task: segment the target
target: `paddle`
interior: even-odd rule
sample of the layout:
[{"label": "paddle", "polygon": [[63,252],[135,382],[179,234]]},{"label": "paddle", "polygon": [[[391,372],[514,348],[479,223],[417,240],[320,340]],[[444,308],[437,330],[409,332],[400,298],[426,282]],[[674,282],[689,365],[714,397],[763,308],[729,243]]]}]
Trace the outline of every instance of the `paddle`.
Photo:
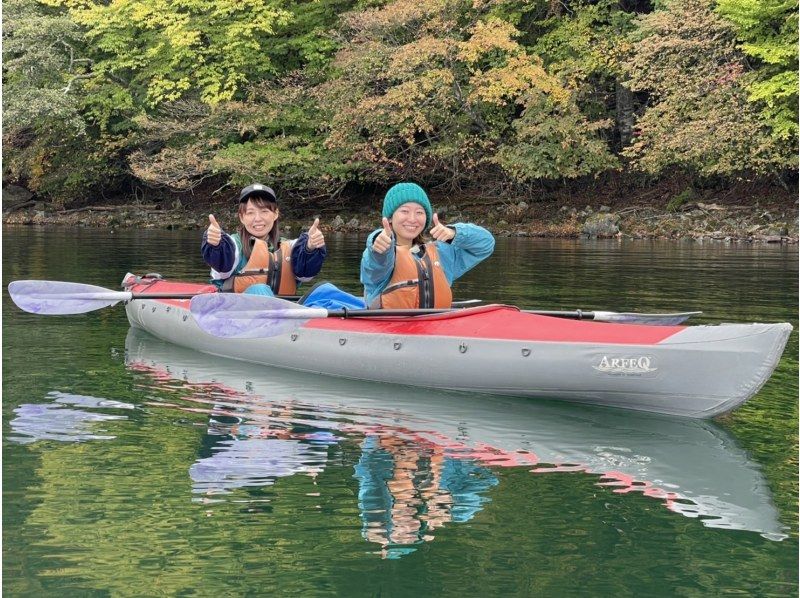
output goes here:
[{"label": "paddle", "polygon": [[[135,293],[128,291],[115,291],[101,287],[82,283],[40,280],[23,280],[11,282],[8,287],[9,294],[16,305],[26,312],[43,315],[64,315],[85,313],[135,299],[190,299],[199,293]],[[458,302],[454,302],[454,306],[463,306],[481,302],[475,299]],[[281,299],[298,300],[301,296],[286,296]]]},{"label": "paddle", "polygon": [[[327,310],[302,306],[279,298],[223,293],[198,294],[194,293],[135,293],[128,291],[115,291],[97,286],[81,283],[39,280],[12,281],[7,288],[15,305],[28,312],[43,315],[65,315],[86,313],[122,302],[139,299],[161,299],[222,298],[217,306],[218,313],[208,314],[209,308],[193,302],[193,313],[197,310],[204,310],[203,321],[220,336],[247,338],[273,336],[297,327],[309,319],[328,317],[366,317],[411,316],[446,312],[452,310]],[[659,325],[676,325],[701,312],[690,312],[667,314],[645,314],[598,311],[554,311],[524,310],[525,312],[571,319],[582,319],[607,322]],[[480,300],[472,299],[452,303],[454,308],[480,303]],[[249,326],[253,329],[249,336],[240,336]],[[297,314],[287,315],[287,309],[297,309]]]},{"label": "paddle", "polygon": [[[63,315],[84,313],[111,306],[123,301],[128,301],[137,297],[135,293],[124,291],[114,291],[102,287],[80,283],[38,280],[12,281],[8,286],[9,294],[16,305],[26,312],[45,315]],[[177,297],[171,293],[168,298],[190,298],[194,295]],[[167,298],[153,294],[147,296],[154,298]]]},{"label": "paddle", "polygon": [[[191,299],[190,310],[199,327],[211,335],[224,338],[263,338],[275,336],[291,331],[310,319],[336,317],[357,318],[428,315],[455,311],[451,309],[370,310],[366,309],[351,309],[331,310],[307,307],[276,298],[251,295],[219,293],[199,295]],[[678,324],[691,316],[702,312],[690,312],[679,314],[643,314],[608,312],[558,311],[547,311],[523,310],[528,313],[575,319],[590,319],[595,321],[641,323],[668,325]]]}]

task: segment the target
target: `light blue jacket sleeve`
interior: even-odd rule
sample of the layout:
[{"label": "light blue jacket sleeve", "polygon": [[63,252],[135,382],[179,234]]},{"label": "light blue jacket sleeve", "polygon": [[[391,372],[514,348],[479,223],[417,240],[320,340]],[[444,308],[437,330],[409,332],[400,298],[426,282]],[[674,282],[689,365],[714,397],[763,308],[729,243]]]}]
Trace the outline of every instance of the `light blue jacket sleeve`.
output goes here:
[{"label": "light blue jacket sleeve", "polygon": [[360,280],[364,287],[364,298],[368,307],[373,301],[388,284],[394,268],[395,256],[395,243],[393,238],[392,244],[384,254],[376,253],[372,248],[376,235],[380,234],[383,229],[377,229],[368,236],[365,249],[362,255],[360,270]]},{"label": "light blue jacket sleeve", "polygon": [[[477,225],[466,223],[458,223],[450,225],[457,233],[450,243],[436,242],[443,270],[450,285],[468,271],[493,253],[495,242],[494,238],[489,231]],[[368,236],[366,247],[362,256],[360,281],[364,286],[365,302],[369,305],[387,287],[392,275],[395,258],[395,243],[382,255],[371,249],[375,237],[382,229],[378,229]]]},{"label": "light blue jacket sleeve", "polygon": [[442,266],[449,283],[451,284],[493,253],[495,242],[494,238],[490,232],[484,228],[474,224],[466,223],[457,223],[450,226],[456,230],[456,234],[449,244],[437,240],[436,244]]}]

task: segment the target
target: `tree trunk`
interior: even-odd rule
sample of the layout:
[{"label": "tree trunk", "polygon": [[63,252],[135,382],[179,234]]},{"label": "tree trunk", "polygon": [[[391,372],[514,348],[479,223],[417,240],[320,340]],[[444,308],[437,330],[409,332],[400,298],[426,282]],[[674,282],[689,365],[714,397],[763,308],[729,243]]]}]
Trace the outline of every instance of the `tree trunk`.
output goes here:
[{"label": "tree trunk", "polygon": [[633,95],[631,91],[617,80],[616,87],[616,125],[619,132],[621,147],[625,147],[629,145],[632,138],[634,123],[634,118]]}]

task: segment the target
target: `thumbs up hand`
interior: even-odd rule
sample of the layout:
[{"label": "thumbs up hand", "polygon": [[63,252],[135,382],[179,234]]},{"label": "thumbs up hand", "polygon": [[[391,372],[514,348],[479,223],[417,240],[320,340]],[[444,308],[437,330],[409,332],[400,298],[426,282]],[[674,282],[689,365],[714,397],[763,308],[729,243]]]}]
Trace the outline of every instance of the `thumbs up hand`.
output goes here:
[{"label": "thumbs up hand", "polygon": [[307,249],[311,251],[323,247],[325,243],[324,237],[322,232],[319,228],[319,218],[316,218],[308,231]]},{"label": "thumbs up hand", "polygon": [[222,236],[222,229],[218,223],[214,215],[209,214],[209,225],[207,229],[207,241],[210,245],[214,246],[218,246],[221,240]]},{"label": "thumbs up hand", "polygon": [[434,213],[433,218],[433,226],[429,232],[432,237],[436,240],[446,242],[452,240],[455,236],[455,230],[440,223],[438,217],[438,213]]},{"label": "thumbs up hand", "polygon": [[393,236],[393,232],[389,220],[383,216],[382,221],[383,230],[375,237],[372,248],[376,253],[383,254],[387,251],[392,244]]}]

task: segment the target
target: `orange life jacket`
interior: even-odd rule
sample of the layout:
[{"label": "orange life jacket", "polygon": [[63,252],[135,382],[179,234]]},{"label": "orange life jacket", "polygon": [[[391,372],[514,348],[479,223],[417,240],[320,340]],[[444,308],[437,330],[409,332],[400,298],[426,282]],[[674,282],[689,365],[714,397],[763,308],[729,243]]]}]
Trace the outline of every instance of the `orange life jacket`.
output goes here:
[{"label": "orange life jacket", "polygon": [[274,253],[270,252],[265,241],[256,238],[249,260],[242,271],[233,275],[224,282],[221,290],[225,291],[244,292],[247,288],[255,284],[268,284],[275,295],[295,295],[297,288],[297,283],[291,263],[291,243],[287,241],[281,241],[278,249]]},{"label": "orange life jacket", "polygon": [[395,264],[391,279],[379,298],[379,307],[386,309],[450,308],[452,303],[452,291],[440,263],[435,241],[424,244],[424,254],[419,258],[415,257],[408,247],[395,246]]}]

